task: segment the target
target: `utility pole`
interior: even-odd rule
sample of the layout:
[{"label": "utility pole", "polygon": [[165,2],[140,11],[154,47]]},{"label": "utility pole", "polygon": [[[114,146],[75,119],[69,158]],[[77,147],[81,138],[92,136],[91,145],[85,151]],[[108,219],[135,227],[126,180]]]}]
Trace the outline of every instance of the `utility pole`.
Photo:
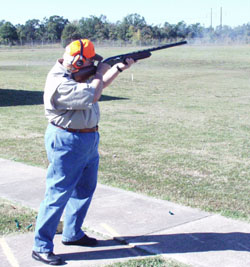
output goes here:
[{"label": "utility pole", "polygon": [[220,29],[222,29],[222,6],[220,9]]},{"label": "utility pole", "polygon": [[211,7],[210,21],[211,22],[210,25],[211,29],[212,27],[212,21],[213,17],[212,19],[213,15],[212,12],[213,12]]}]

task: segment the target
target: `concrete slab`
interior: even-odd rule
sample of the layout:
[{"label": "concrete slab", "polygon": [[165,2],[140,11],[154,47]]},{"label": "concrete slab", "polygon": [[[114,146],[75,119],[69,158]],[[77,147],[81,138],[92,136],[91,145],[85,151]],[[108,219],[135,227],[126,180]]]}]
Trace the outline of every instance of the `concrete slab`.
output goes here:
[{"label": "concrete slab", "polygon": [[22,163],[10,161],[5,159],[0,159],[0,177],[1,177],[0,181],[0,185],[8,183],[24,181],[26,180],[38,178],[37,179],[45,178],[46,176],[46,170],[41,168],[39,168],[32,166],[28,166]]},{"label": "concrete slab", "polygon": [[[90,267],[95,266],[102,266],[110,264],[115,262],[119,262],[147,255],[142,252],[139,252],[132,248],[128,246],[120,244],[112,239],[107,240],[100,236],[96,234],[91,233],[91,236],[95,236],[99,240],[99,246],[94,248],[83,247],[73,246],[64,246],[61,242],[61,235],[56,235],[54,241],[55,247],[54,252],[62,257],[66,265],[70,267],[82,267],[86,266]],[[32,259],[31,254],[34,236],[32,232],[28,234],[22,234],[10,236],[4,238],[6,243],[10,250],[12,255],[3,253],[1,245],[0,248],[1,266],[7,267],[11,267],[15,266],[24,267],[30,266],[37,267],[44,267],[44,264]],[[15,265],[12,264],[15,262]]]},{"label": "concrete slab", "polygon": [[34,209],[38,210],[39,206],[44,196],[46,179],[46,169],[40,168],[33,166],[28,166],[22,163],[10,161],[5,159],[0,159],[0,197],[8,199],[12,201],[18,202],[23,205]]},{"label": "concrete slab", "polygon": [[45,177],[38,177],[40,178],[27,179],[16,182],[11,182],[3,184],[0,187],[0,197],[5,198],[15,202],[17,202],[24,206],[29,207],[33,209],[38,210],[39,207],[42,200],[44,196],[45,190]]},{"label": "concrete slab", "polygon": [[126,240],[131,244],[135,244],[139,247],[149,252],[163,255],[194,266],[204,266],[208,267],[213,266],[241,267],[246,266],[250,266],[250,225],[246,223],[229,219],[218,215],[214,215],[202,219],[185,224],[148,235],[134,238],[132,237],[126,237]]},{"label": "concrete slab", "polygon": [[209,216],[210,214],[199,210],[181,206],[170,202],[155,199],[119,189],[114,191],[112,188],[102,185],[98,185],[97,191],[94,197],[85,222],[85,225],[98,232],[108,235],[122,236],[145,235],[157,231],[169,228]]},{"label": "concrete slab", "polygon": [[[61,254],[70,266],[102,266],[111,262],[124,260],[144,255],[160,254],[194,266],[242,267],[250,266],[250,225],[240,221],[230,219],[173,203],[98,184],[97,189],[84,224],[89,230],[93,230],[101,238],[103,243],[100,247],[92,249],[73,247],[64,247],[60,241],[60,236],[55,237],[55,253]],[[0,159],[0,196],[8,199],[17,201],[27,206],[37,210],[43,198],[45,187],[46,170],[18,163]],[[30,256],[33,240],[33,234],[9,236],[5,239],[18,260],[20,266],[39,266]],[[8,267],[8,263],[2,250],[0,248],[0,260]],[[113,237],[119,237],[126,245],[112,241]]]},{"label": "concrete slab", "polygon": [[0,238],[0,258],[1,266],[6,267],[12,267],[6,256],[4,252],[4,248],[2,246],[1,240],[2,241]]}]

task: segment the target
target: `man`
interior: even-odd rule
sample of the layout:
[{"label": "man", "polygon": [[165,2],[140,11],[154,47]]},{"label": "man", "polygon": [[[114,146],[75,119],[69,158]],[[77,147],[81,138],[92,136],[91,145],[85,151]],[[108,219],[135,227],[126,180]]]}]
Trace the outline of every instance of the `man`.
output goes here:
[{"label": "man", "polygon": [[96,54],[93,43],[89,40],[85,39],[81,39],[72,42],[67,46],[62,60],[58,60],[47,76],[44,95],[45,114],[49,122],[45,136],[45,145],[49,164],[47,172],[46,189],[45,198],[41,204],[36,224],[35,239],[32,256],[36,260],[52,265],[59,265],[63,264],[62,259],[53,253],[53,239],[62,214],[65,208],[64,226],[62,236],[62,244],[67,245],[92,246],[97,245],[97,240],[89,237],[83,232],[81,228],[97,184],[97,176],[99,160],[98,147],[99,140],[98,125],[100,117],[98,102],[101,96],[103,89],[112,83],[119,73],[127,69],[134,63],[133,59],[127,59],[127,64],[119,63],[111,67],[108,64],[100,62],[97,67],[96,73],[90,81],[79,83],[72,79],[72,74],[77,72],[81,69],[93,65],[95,60],[101,61],[102,57]]}]

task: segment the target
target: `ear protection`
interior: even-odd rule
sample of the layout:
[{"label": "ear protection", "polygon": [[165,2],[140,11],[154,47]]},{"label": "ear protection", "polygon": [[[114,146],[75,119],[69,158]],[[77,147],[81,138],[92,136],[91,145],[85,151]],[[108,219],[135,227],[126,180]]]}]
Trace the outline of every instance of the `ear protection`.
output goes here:
[{"label": "ear protection", "polygon": [[86,58],[87,57],[83,56],[83,50],[84,48],[82,43],[80,39],[79,41],[81,46],[80,54],[77,54],[74,58],[71,64],[72,64],[74,68],[79,69],[81,69],[83,65],[86,60]]}]

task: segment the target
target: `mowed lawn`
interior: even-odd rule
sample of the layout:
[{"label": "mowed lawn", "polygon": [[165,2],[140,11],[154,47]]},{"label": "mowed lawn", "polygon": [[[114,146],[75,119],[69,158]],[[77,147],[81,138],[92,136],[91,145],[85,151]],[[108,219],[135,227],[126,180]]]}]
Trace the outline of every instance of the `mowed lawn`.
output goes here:
[{"label": "mowed lawn", "polygon": [[[186,205],[199,208],[231,217],[249,221],[250,207],[249,195],[250,189],[250,46],[194,46],[188,45],[154,52],[151,58],[136,63],[129,71],[123,72],[113,84],[105,90],[100,106],[102,115],[100,125],[101,140],[100,145],[100,161],[99,182]],[[62,55],[63,48],[20,49],[16,48],[0,49],[0,157],[47,168],[47,161],[43,141],[47,122],[44,116],[42,97],[44,84],[47,73],[58,57]],[[110,47],[97,47],[96,52],[106,57],[141,49],[133,47],[122,48]]]}]

